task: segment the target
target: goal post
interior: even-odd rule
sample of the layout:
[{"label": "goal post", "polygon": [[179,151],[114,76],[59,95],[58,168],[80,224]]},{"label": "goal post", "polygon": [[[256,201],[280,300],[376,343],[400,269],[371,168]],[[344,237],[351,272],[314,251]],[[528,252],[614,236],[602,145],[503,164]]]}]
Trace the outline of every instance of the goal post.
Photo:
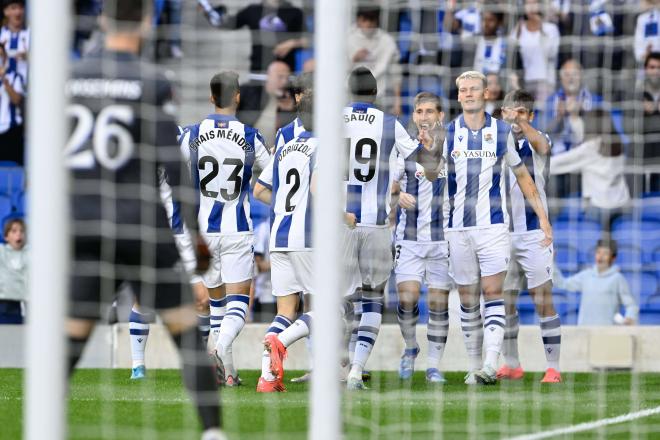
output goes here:
[{"label": "goal post", "polygon": [[25,395],[23,432],[26,439],[33,440],[48,438],[55,440],[64,439],[66,430],[66,375],[65,368],[66,348],[64,334],[67,298],[69,254],[68,249],[69,225],[67,212],[68,194],[67,174],[62,161],[67,129],[66,113],[61,110],[66,108],[65,85],[68,74],[71,20],[71,5],[69,1],[33,0],[29,9],[31,36],[29,85],[31,90],[27,95],[27,123],[28,163],[27,172],[30,188],[28,200],[28,221],[31,246],[29,256],[29,309],[27,330],[26,371],[24,382]]},{"label": "goal post", "polygon": [[341,409],[341,396],[339,382],[341,327],[339,312],[341,303],[340,285],[342,273],[340,251],[341,222],[340,215],[342,211],[340,184],[342,180],[341,161],[343,138],[342,109],[345,104],[345,95],[337,90],[344,90],[347,67],[346,50],[346,36],[348,13],[348,4],[346,0],[315,0],[315,28],[314,43],[317,67],[315,73],[314,131],[319,138],[318,162],[324,165],[318,169],[313,221],[314,239],[315,294],[312,306],[317,312],[314,317],[313,351],[313,371],[311,387],[311,403],[308,434],[309,439],[333,440],[342,437]]}]

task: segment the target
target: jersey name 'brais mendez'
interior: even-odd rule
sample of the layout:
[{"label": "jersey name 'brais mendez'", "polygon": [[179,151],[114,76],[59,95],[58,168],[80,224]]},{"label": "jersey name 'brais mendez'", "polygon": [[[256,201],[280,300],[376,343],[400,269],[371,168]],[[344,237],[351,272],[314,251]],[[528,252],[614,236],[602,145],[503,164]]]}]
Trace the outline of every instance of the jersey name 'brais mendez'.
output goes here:
[{"label": "jersey name 'brais mendez'", "polygon": [[[511,232],[523,232],[540,229],[540,223],[538,217],[531,206],[526,200],[522,192],[512,171],[507,175],[510,198],[511,215],[510,228]],[[549,156],[538,154],[526,139],[524,138],[516,140],[516,150],[521,158],[536,186],[545,211],[548,212],[545,187],[548,180],[549,170]],[[552,144],[547,134],[541,133],[545,136],[551,148]]]},{"label": "jersey name 'brais mendez'", "polygon": [[311,181],[315,166],[315,153],[319,142],[308,132],[302,132],[298,137],[278,149],[266,168],[259,177],[259,183],[272,190],[270,251],[300,251],[311,250],[312,203],[311,188]]},{"label": "jersey name 'brais mendez'", "polygon": [[448,124],[443,154],[447,164],[447,188],[444,207],[447,218],[447,229],[456,230],[487,227],[498,224],[508,225],[508,215],[506,207],[505,166],[516,167],[523,163],[515,149],[515,143],[508,124],[485,113],[485,125],[477,131],[470,130],[465,123],[462,115]]},{"label": "jersey name 'brais mendez'", "polygon": [[423,242],[444,241],[443,222],[443,202],[446,180],[446,171],[443,167],[436,179],[431,182],[426,178],[423,167],[414,161],[410,160],[403,160],[400,156],[397,162],[400,191],[410,194],[416,198],[416,205],[411,209],[399,208],[396,232],[396,239]]},{"label": "jersey name 'brais mendez'", "polygon": [[210,235],[246,233],[252,231],[252,225],[248,195],[253,166],[263,170],[269,161],[269,154],[262,137],[256,129],[242,123],[232,116],[212,114],[198,124],[191,126],[182,138],[182,151],[190,160],[193,181],[199,191],[199,204],[198,219],[200,230],[204,233]]},{"label": "jersey name 'brais mendez'", "polygon": [[396,170],[390,169],[390,165],[395,163],[394,158],[397,152],[405,159],[414,159],[417,152],[422,146],[415,140],[411,138],[394,116],[383,112],[368,103],[354,103],[344,109],[345,132],[347,139],[348,168],[346,174],[346,211],[356,215],[359,226],[372,226],[387,227],[390,207],[392,177]]}]

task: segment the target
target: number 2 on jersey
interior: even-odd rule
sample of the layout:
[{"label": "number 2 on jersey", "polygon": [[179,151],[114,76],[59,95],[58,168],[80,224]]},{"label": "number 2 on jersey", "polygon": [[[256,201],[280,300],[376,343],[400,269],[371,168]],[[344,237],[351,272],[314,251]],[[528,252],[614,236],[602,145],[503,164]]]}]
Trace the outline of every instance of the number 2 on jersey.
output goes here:
[{"label": "number 2 on jersey", "polygon": [[348,164],[347,174],[345,176],[345,180],[350,180],[351,166],[355,161],[357,166],[352,169],[352,173],[357,180],[361,182],[366,183],[372,180],[376,173],[376,163],[378,152],[378,145],[374,139],[366,138],[359,139],[356,143],[353,157],[350,156],[351,139],[347,137],[346,141]]},{"label": "number 2 on jersey", "polygon": [[[285,203],[285,208],[286,212],[294,212],[296,205],[292,205],[291,202],[292,198],[300,187],[300,183],[301,179],[298,170],[293,168],[287,172],[286,179],[286,184],[292,186],[287,195]],[[290,181],[293,180],[293,182]]]}]

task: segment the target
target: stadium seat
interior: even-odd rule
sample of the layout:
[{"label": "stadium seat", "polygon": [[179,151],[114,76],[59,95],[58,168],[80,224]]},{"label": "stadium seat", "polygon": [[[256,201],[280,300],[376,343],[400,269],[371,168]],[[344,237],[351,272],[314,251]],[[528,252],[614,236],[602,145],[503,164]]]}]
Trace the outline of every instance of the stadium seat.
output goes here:
[{"label": "stadium seat", "polygon": [[648,220],[653,221],[660,222],[660,197],[644,197],[640,199],[641,205],[641,216],[642,220]]},{"label": "stadium seat", "polygon": [[521,325],[527,325],[538,324],[538,316],[536,315],[535,306],[533,300],[531,296],[527,290],[522,290],[519,294],[517,305],[518,312],[519,316],[519,320]]},{"label": "stadium seat", "polygon": [[643,302],[640,305],[639,323],[643,325],[660,325],[660,294],[656,294],[656,295],[649,297]]},{"label": "stadium seat", "polygon": [[622,270],[621,272],[628,283],[631,293],[639,302],[639,304],[646,302],[648,298],[655,296],[658,292],[658,282],[656,274],[654,272],[646,271],[642,272],[638,271],[626,271]]},{"label": "stadium seat", "polygon": [[630,271],[639,270],[643,265],[641,249],[637,245],[626,243],[618,244],[618,252],[616,258],[615,264],[619,266],[622,271]]},{"label": "stadium seat", "polygon": [[23,168],[14,166],[15,167],[0,167],[0,194],[11,196],[15,193],[24,190],[24,172]]},{"label": "stadium seat", "polygon": [[5,195],[0,195],[0,218],[4,218],[11,214],[12,210],[13,211],[11,198]]},{"label": "stadium seat", "polygon": [[578,292],[572,292],[557,288],[553,288],[553,302],[561,320],[562,325],[576,325],[577,321],[577,317],[579,309],[580,295]]},{"label": "stadium seat", "polygon": [[15,192],[12,196],[12,200],[13,210],[19,212],[25,212],[25,191],[20,190],[22,191]]},{"label": "stadium seat", "polygon": [[568,243],[564,244],[555,243],[555,256],[557,265],[562,272],[568,272],[573,273],[577,271],[579,267],[579,263],[578,256],[579,253],[577,247]]}]

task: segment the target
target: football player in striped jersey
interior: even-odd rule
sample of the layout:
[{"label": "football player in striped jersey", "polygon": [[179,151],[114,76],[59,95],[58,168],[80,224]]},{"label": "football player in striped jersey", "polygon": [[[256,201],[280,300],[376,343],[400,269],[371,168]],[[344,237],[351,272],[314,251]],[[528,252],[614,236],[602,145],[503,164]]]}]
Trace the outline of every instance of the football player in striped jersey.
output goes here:
[{"label": "football player in striped jersey", "polygon": [[[509,172],[506,176],[510,199],[511,258],[508,271],[504,282],[504,294],[506,313],[506,323],[503,347],[504,365],[498,370],[497,377],[505,379],[522,379],[524,373],[519,361],[518,350],[518,341],[519,319],[516,306],[519,291],[524,287],[525,281],[539,316],[541,333],[547,364],[546,373],[541,382],[561,382],[561,375],[559,371],[559,361],[561,342],[561,330],[560,319],[553,305],[552,290],[553,245],[545,247],[540,244],[543,237],[539,218],[525,198],[513,173]],[[534,116],[534,97],[528,92],[522,89],[508,93],[503,101],[502,116],[505,121],[511,124],[511,131],[515,140],[515,147],[536,186],[544,208],[547,213],[547,205],[545,187],[548,179],[551,145],[550,137],[530,126]]]},{"label": "football player in striped jersey", "polygon": [[[398,168],[396,177],[400,188],[399,197],[399,214],[397,220],[395,250],[395,271],[399,300],[397,310],[398,321],[405,345],[399,368],[400,379],[410,379],[414,371],[414,363],[419,351],[416,336],[416,325],[419,318],[419,303],[421,284],[426,284],[428,288],[429,317],[427,331],[428,347],[428,358],[426,374],[427,382],[441,383],[446,382],[438,367],[446,343],[449,324],[448,315],[448,297],[452,282],[449,275],[448,246],[443,234],[443,200],[446,175],[443,169],[436,179],[431,181],[426,178],[422,167],[416,161],[399,156],[397,162]],[[442,139],[442,122],[444,115],[439,96],[424,91],[414,98],[413,121],[418,131],[427,130],[434,132],[436,139]]]}]

